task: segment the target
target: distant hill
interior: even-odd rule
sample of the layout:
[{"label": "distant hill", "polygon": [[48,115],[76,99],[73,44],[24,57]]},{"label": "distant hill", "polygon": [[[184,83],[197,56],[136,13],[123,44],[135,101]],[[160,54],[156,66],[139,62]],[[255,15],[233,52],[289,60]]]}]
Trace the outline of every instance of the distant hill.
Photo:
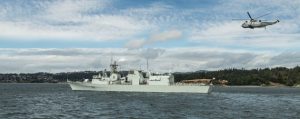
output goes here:
[{"label": "distant hill", "polygon": [[[241,69],[234,69],[236,68],[213,71],[200,70],[193,72],[177,72],[173,73],[175,78],[175,81],[178,82],[185,80],[200,79],[211,79],[215,78],[217,80],[227,80],[229,85],[267,85],[265,86],[272,85],[278,85],[293,86],[300,85],[300,67],[298,66],[293,68],[279,67],[274,68],[254,69],[249,70]],[[50,73],[45,72],[33,73],[19,73],[21,74],[12,73],[0,74],[0,83],[49,83],[66,82],[68,79],[74,81],[80,81],[84,79],[91,79],[93,75],[95,75],[102,72],[96,71],[82,71],[80,72],[72,72]],[[125,71],[121,71],[120,74],[124,76],[129,72]]]}]

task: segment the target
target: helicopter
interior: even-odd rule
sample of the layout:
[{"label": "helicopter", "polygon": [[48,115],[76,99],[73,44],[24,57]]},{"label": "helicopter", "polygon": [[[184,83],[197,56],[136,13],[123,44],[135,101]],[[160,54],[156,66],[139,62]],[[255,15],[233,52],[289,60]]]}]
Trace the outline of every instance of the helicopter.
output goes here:
[{"label": "helicopter", "polygon": [[257,19],[260,18],[264,16],[269,15],[270,13],[262,15],[258,17],[254,18],[252,18],[249,12],[247,12],[248,16],[249,16],[250,20],[246,19],[232,19],[235,20],[247,20],[240,26],[243,28],[248,28],[252,29],[257,28],[265,28],[266,30],[266,26],[272,25],[277,23],[281,21],[277,20],[275,21],[271,21],[259,20]]}]

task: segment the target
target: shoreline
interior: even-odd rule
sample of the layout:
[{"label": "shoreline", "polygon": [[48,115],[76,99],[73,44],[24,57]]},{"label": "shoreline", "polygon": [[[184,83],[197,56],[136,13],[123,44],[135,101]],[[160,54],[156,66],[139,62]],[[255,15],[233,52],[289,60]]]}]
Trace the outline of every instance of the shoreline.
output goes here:
[{"label": "shoreline", "polygon": [[[290,88],[300,88],[300,85],[292,86],[285,86],[281,85],[277,86],[269,86],[263,85],[265,86],[251,85],[211,85],[214,87],[222,87],[226,88],[226,87],[231,88],[235,87],[233,88],[265,88],[263,87],[270,88],[285,88],[283,87]],[[37,83],[33,83],[23,82],[25,83],[21,82],[0,82],[0,84],[68,84],[67,82],[49,83],[51,82]]]}]

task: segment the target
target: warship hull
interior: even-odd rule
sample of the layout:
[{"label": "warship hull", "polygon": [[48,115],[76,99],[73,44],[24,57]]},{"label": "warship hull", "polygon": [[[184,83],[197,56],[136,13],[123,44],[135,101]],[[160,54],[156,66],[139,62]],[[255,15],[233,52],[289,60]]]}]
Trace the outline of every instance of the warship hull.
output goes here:
[{"label": "warship hull", "polygon": [[117,84],[107,85],[95,84],[83,82],[68,82],[72,90],[93,91],[107,91],[126,92],[153,92],[172,93],[210,93],[212,89],[210,88],[213,88],[209,85],[121,85]]}]

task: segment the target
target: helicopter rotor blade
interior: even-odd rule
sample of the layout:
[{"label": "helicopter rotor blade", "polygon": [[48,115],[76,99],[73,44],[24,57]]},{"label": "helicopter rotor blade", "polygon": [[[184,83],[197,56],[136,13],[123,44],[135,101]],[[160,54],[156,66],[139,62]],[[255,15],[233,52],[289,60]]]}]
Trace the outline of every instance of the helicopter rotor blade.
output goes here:
[{"label": "helicopter rotor blade", "polygon": [[266,14],[265,14],[255,18],[256,19],[260,18],[264,16],[266,16],[272,13],[268,13]]},{"label": "helicopter rotor blade", "polygon": [[248,19],[231,19],[234,20],[250,20]]},{"label": "helicopter rotor blade", "polygon": [[261,21],[269,21],[271,20],[261,19]]},{"label": "helicopter rotor blade", "polygon": [[251,20],[253,20],[253,19],[250,14],[251,13],[247,12],[248,15]]}]

